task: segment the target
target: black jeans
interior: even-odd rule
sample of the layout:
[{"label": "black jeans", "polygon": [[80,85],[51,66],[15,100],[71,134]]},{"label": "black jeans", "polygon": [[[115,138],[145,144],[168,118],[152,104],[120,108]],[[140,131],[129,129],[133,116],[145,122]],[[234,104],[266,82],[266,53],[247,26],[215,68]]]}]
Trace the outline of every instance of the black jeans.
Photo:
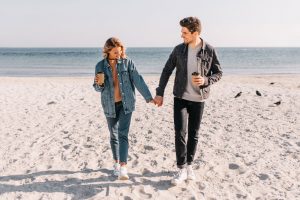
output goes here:
[{"label": "black jeans", "polygon": [[[193,162],[197,147],[199,130],[202,117],[204,108],[204,102],[195,102],[182,99],[174,97],[174,113],[175,135],[175,144],[177,164],[178,168],[183,168],[186,163],[190,165]],[[187,144],[185,139],[187,130],[187,123],[188,125],[188,137]]]}]

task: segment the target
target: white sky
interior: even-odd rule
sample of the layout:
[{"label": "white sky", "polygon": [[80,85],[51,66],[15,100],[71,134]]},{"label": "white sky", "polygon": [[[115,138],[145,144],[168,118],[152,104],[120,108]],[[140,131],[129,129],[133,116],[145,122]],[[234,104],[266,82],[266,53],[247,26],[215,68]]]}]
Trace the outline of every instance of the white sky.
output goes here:
[{"label": "white sky", "polygon": [[114,36],[118,37],[129,47],[172,47],[181,42],[179,20],[188,16],[195,16],[199,17],[203,25],[202,37],[211,44],[218,47],[250,47],[254,46],[265,47],[300,47],[300,0],[205,0],[103,0],[0,0],[0,47],[102,47],[107,38]]}]

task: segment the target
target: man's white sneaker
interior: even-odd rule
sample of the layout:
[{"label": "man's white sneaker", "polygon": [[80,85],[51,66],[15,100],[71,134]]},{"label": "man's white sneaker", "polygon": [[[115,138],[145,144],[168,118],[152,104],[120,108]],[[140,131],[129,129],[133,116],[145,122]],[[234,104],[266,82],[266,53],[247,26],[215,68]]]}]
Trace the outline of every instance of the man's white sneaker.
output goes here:
[{"label": "man's white sneaker", "polygon": [[120,170],[119,180],[128,180],[129,178],[127,171],[127,170],[126,166],[122,166],[121,165]]},{"label": "man's white sneaker", "polygon": [[192,168],[192,165],[188,165],[187,168],[187,179],[190,180],[195,180],[196,178],[196,177]]},{"label": "man's white sneaker", "polygon": [[187,181],[187,169],[185,168],[181,169],[179,169],[179,170],[172,180],[171,179],[171,184],[174,185],[178,185],[185,181],[186,179]]},{"label": "man's white sneaker", "polygon": [[113,175],[115,176],[119,176],[120,172],[120,164],[119,163],[115,163],[113,166]]}]

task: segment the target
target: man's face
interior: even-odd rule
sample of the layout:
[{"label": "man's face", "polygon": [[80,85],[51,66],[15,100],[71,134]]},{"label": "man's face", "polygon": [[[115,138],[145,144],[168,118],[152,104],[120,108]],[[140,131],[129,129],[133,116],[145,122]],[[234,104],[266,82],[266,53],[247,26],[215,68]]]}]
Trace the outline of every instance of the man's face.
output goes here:
[{"label": "man's face", "polygon": [[122,51],[121,47],[116,47],[112,49],[111,50],[109,53],[109,59],[120,59],[121,55],[122,55]]},{"label": "man's face", "polygon": [[198,32],[191,33],[186,27],[182,27],[181,32],[181,37],[182,37],[185,44],[188,44],[196,40],[196,39],[199,35]]}]

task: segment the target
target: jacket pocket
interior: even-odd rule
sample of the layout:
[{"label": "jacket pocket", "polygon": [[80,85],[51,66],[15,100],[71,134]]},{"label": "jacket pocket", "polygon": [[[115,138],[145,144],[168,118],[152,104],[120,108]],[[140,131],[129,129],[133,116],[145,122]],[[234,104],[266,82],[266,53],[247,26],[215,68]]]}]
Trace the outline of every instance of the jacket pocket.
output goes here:
[{"label": "jacket pocket", "polygon": [[202,98],[205,99],[207,99],[209,97],[210,91],[210,86],[206,87],[200,89],[202,94]]},{"label": "jacket pocket", "polygon": [[207,76],[210,70],[212,61],[212,57],[207,57],[207,58],[201,61],[201,66],[203,70],[204,74],[205,75]]}]

